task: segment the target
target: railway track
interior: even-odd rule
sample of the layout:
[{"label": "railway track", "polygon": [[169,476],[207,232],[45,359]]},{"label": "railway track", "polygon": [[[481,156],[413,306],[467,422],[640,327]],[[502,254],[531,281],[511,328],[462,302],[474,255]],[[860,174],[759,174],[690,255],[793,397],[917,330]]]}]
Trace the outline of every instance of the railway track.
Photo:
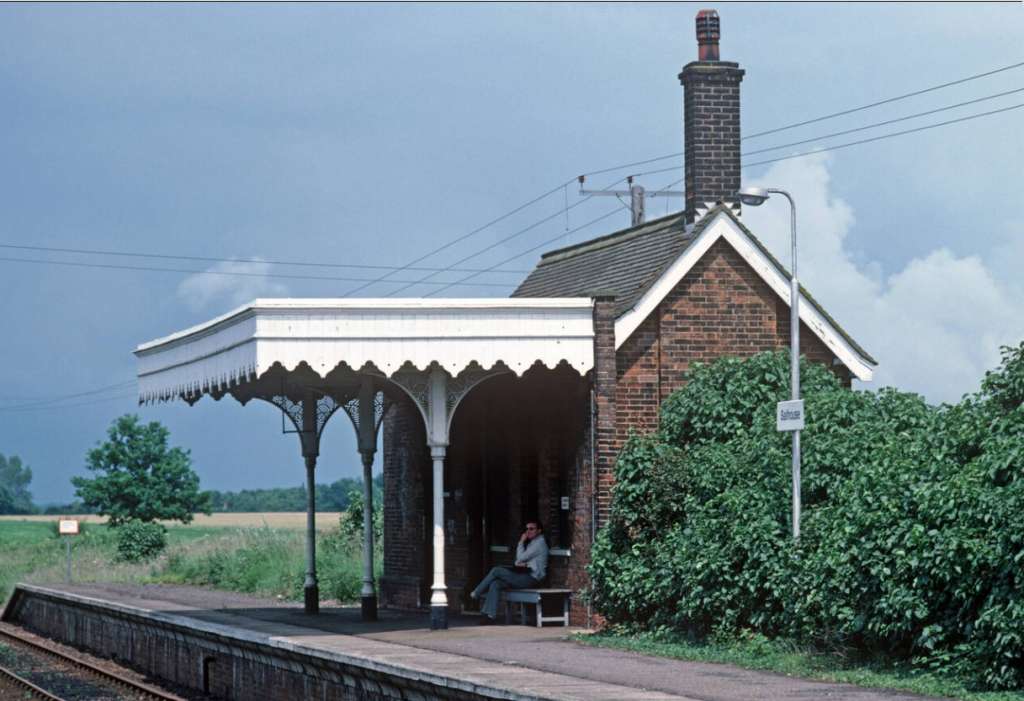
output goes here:
[{"label": "railway track", "polygon": [[[107,687],[112,687],[122,694],[123,698],[135,700],[178,701],[189,701],[187,699],[151,685],[127,677],[111,669],[106,669],[78,655],[56,648],[49,640],[46,645],[9,624],[0,624],[0,643],[7,643],[14,650],[27,649],[34,653],[54,660],[71,669],[65,676],[69,679],[80,679],[83,684],[97,680]],[[0,666],[0,680],[26,694],[28,698],[45,699],[49,701],[64,701],[68,698],[84,698],[80,695],[70,694],[65,697],[55,695],[4,666]]]}]

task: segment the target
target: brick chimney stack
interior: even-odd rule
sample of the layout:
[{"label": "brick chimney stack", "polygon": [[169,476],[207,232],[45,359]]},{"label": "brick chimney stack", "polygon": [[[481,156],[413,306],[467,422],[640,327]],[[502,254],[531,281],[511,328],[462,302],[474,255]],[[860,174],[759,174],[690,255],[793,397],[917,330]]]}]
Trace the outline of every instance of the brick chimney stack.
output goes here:
[{"label": "brick chimney stack", "polygon": [[719,61],[720,20],[716,10],[701,10],[696,17],[696,35],[698,42],[698,60],[687,64],[678,76],[684,88],[685,205],[687,222],[693,222],[707,206],[720,202],[729,202],[738,213],[740,207],[733,196],[741,187],[740,166],[740,84],[745,72],[735,62]]}]

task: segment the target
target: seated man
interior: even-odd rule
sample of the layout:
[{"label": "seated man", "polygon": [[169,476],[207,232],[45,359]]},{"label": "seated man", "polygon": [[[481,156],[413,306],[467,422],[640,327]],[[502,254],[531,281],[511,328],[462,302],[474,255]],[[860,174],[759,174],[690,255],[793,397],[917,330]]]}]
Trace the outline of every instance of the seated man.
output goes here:
[{"label": "seated man", "polygon": [[501,592],[506,589],[533,588],[541,584],[546,576],[549,549],[544,537],[541,523],[537,520],[532,520],[527,523],[517,546],[515,567],[501,566],[494,567],[470,595],[474,600],[487,593],[480,611],[484,614],[480,621],[481,625],[491,624],[495,622]]}]

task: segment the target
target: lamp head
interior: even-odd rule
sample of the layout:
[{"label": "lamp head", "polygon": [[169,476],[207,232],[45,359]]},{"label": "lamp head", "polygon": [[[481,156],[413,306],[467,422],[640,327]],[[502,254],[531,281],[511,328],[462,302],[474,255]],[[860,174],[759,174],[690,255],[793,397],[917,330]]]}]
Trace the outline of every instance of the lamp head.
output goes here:
[{"label": "lamp head", "polygon": [[764,203],[769,197],[769,192],[766,188],[751,187],[740,189],[740,191],[735,194],[742,204],[753,206],[758,206]]}]

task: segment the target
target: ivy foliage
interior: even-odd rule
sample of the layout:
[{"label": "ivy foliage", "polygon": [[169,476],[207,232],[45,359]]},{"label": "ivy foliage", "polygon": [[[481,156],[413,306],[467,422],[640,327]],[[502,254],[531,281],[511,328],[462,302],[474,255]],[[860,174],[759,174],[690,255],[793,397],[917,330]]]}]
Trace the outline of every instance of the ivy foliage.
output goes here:
[{"label": "ivy foliage", "polygon": [[1024,687],[1024,375],[1024,344],[1003,350],[1003,364],[986,375],[978,392],[955,405],[930,406],[917,395],[886,389],[873,393],[846,390],[822,367],[808,362],[800,369],[808,420],[802,435],[802,537],[796,544],[791,537],[790,435],[776,432],[774,404],[788,395],[788,354],[763,353],[747,360],[725,359],[692,369],[686,386],[664,401],[658,434],[631,437],[618,457],[610,519],[597,536],[591,566],[593,602],[611,623],[677,631],[696,639],[757,634],[800,641],[823,648],[909,661],[966,679],[984,688],[1011,689]]}]

